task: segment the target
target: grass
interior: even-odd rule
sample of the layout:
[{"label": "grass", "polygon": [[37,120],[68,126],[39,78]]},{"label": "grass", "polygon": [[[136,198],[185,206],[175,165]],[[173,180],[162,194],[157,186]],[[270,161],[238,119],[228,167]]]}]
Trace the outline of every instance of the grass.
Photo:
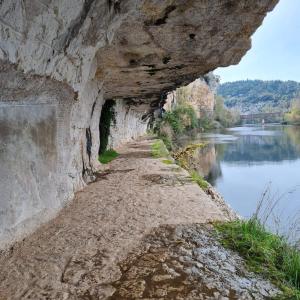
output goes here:
[{"label": "grass", "polygon": [[151,146],[151,148],[152,156],[156,158],[167,158],[169,157],[169,153],[165,145],[162,140],[156,140]]},{"label": "grass", "polygon": [[172,140],[168,136],[163,134],[159,134],[159,137],[163,142],[168,150],[171,151],[173,148],[174,147],[173,144]]},{"label": "grass", "polygon": [[99,160],[102,164],[106,164],[110,162],[119,156],[119,155],[115,150],[111,149],[104,151],[103,153],[99,155]]},{"label": "grass", "polygon": [[215,224],[216,231],[219,233],[222,245],[239,253],[245,260],[247,265],[251,271],[261,274],[264,278],[268,279],[280,288],[284,292],[277,299],[300,299],[300,252],[294,247],[289,245],[284,238],[269,232],[255,217],[249,220],[241,220],[225,223],[219,223]]},{"label": "grass", "polygon": [[162,163],[169,165],[173,164],[174,162],[170,159],[165,159],[161,161],[164,162]]},{"label": "grass", "polygon": [[204,190],[206,190],[207,189],[209,184],[208,183],[206,180],[195,171],[191,171],[190,173],[192,180],[196,183]]}]

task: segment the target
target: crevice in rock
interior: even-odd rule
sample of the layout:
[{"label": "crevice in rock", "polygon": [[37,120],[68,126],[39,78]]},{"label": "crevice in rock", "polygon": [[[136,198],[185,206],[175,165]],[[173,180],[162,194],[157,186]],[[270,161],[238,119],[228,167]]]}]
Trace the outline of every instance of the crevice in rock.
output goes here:
[{"label": "crevice in rock", "polygon": [[82,12],[78,19],[74,21],[74,23],[71,27],[65,41],[64,49],[62,50],[66,51],[66,50],[69,46],[71,42],[78,34],[90,10],[92,5],[95,0],[86,0],[83,7]]},{"label": "crevice in rock", "polygon": [[196,34],[192,33],[190,35],[189,33],[189,38],[192,40],[194,40],[196,36]]},{"label": "crevice in rock", "polygon": [[89,159],[90,162],[91,156],[92,140],[92,136],[90,127],[86,129],[86,149]]},{"label": "crevice in rock", "polygon": [[95,101],[92,106],[91,115],[92,118],[94,111],[96,105],[96,101]]},{"label": "crevice in rock", "polygon": [[103,153],[107,148],[108,144],[110,131],[110,127],[112,123],[115,119],[115,114],[114,109],[115,101],[113,100],[106,100],[102,108],[99,127],[100,139],[100,141],[99,154]]},{"label": "crevice in rock", "polygon": [[171,59],[171,57],[167,56],[163,58],[163,64],[168,64]]},{"label": "crevice in rock", "polygon": [[169,16],[170,13],[174,11],[177,7],[178,6],[172,5],[168,6],[165,10],[164,15],[163,17],[158,19],[152,24],[149,25],[152,25],[159,26],[167,23],[166,22],[166,21]]},{"label": "crevice in rock", "polygon": [[110,12],[113,8],[113,10],[115,13],[120,13],[121,9],[121,4],[119,0],[108,0],[108,5]]},{"label": "crevice in rock", "polygon": [[[81,155],[82,167],[82,178],[85,178],[86,171],[85,164],[84,160],[83,151],[81,151]],[[81,150],[83,150],[82,148]]]}]

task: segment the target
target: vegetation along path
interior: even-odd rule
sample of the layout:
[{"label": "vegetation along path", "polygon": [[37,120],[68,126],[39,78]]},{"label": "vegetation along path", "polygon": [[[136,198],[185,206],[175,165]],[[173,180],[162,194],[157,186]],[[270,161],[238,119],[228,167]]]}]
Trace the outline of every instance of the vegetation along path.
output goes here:
[{"label": "vegetation along path", "polygon": [[0,299],[187,299],[254,299],[262,299],[277,292],[273,286],[245,270],[241,258],[222,247],[216,240],[211,232],[209,221],[230,219],[230,211],[226,212],[226,206],[215,201],[199,188],[190,178],[187,172],[173,164],[163,162],[163,158],[153,158],[151,151],[153,140],[145,139],[131,143],[118,150],[120,154],[118,158],[107,165],[106,170],[97,175],[97,180],[78,193],[70,205],[61,211],[57,217],[0,256]]}]

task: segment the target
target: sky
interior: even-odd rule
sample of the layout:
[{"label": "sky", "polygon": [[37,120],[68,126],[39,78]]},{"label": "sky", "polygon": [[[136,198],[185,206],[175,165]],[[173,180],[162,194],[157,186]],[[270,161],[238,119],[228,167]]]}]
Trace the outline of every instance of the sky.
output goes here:
[{"label": "sky", "polygon": [[213,72],[221,77],[221,83],[225,82],[249,79],[274,80],[289,80],[300,81],[300,0],[281,0],[273,11],[268,14],[262,25],[255,33],[252,38],[252,47],[243,58],[238,65],[225,68],[219,68]]}]

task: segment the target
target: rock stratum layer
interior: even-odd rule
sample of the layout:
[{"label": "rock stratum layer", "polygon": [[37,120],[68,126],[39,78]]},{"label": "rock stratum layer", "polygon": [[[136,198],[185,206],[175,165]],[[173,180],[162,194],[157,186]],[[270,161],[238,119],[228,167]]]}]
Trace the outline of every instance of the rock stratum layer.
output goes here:
[{"label": "rock stratum layer", "polygon": [[1,247],[27,233],[43,221],[48,220],[73,197],[74,193],[92,179],[94,171],[101,167],[97,159],[100,141],[99,124],[102,106],[107,99],[116,99],[114,139],[109,142],[116,147],[122,142],[142,134],[146,129],[150,114],[159,105],[167,92],[180,85],[186,84],[218,67],[237,63],[250,47],[250,36],[262,22],[267,12],[275,6],[278,0],[212,0],[161,0],[1,0],[0,5],[0,140],[0,186],[1,194],[0,229]]}]

